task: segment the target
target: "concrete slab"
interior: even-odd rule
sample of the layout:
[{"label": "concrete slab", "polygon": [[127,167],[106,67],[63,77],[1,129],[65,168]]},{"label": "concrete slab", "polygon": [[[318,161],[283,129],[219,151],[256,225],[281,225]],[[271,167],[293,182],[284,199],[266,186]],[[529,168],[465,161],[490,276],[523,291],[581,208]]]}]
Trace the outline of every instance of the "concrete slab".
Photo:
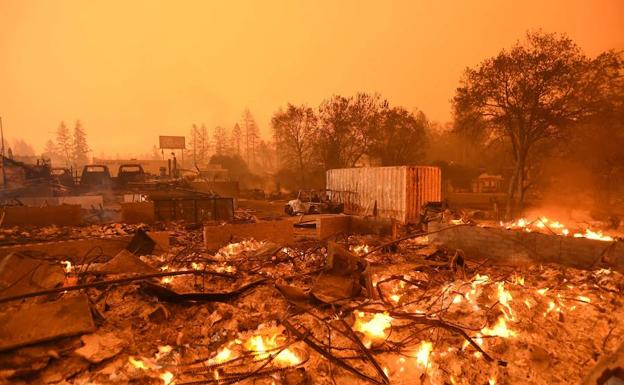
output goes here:
[{"label": "concrete slab", "polygon": [[84,294],[79,296],[65,297],[51,303],[36,304],[32,303],[16,311],[0,316],[0,351],[10,350],[19,347],[60,338],[92,332],[96,329],[91,314],[88,299]]},{"label": "concrete slab", "polygon": [[428,231],[434,231],[449,227],[448,229],[429,236],[432,242],[440,243],[449,248],[461,249],[469,255],[481,256],[489,258],[500,263],[520,265],[530,263],[554,263],[584,269],[592,269],[602,267],[610,267],[624,272],[624,243],[616,241],[605,241],[544,234],[536,232],[529,232],[510,230],[500,227],[460,226],[431,222]]}]

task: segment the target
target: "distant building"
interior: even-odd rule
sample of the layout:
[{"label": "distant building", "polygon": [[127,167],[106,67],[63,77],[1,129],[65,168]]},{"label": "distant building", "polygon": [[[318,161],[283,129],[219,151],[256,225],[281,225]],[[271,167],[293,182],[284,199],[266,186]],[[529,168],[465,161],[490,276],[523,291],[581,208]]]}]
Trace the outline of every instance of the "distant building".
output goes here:
[{"label": "distant building", "polygon": [[472,190],[476,193],[498,193],[503,192],[503,182],[504,180],[502,175],[494,175],[486,173],[481,173],[473,183]]}]

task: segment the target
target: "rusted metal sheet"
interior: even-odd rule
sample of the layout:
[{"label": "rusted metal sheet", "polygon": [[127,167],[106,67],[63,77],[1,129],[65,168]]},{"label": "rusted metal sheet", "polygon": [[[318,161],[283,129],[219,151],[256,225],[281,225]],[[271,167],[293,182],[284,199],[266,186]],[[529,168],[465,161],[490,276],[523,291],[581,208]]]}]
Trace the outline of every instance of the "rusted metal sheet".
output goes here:
[{"label": "rusted metal sheet", "polygon": [[332,200],[345,203],[345,213],[360,215],[372,215],[376,212],[379,217],[393,218],[403,223],[418,222],[420,209],[426,202],[441,201],[441,171],[438,167],[416,166],[397,166],[395,167],[377,167],[338,169],[329,170],[326,175],[327,189],[331,190]]}]

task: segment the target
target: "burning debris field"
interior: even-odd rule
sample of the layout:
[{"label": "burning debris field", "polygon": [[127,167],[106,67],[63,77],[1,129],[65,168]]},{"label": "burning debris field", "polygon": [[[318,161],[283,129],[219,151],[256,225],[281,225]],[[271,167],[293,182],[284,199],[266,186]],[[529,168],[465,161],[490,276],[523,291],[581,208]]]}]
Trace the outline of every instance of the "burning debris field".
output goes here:
[{"label": "burning debris field", "polygon": [[[123,232],[134,233],[129,245],[113,255],[93,251],[76,258],[51,254],[5,256],[0,267],[0,319],[0,374],[4,383],[27,384],[353,384],[553,384],[592,383],[591,375],[604,375],[600,361],[616,352],[624,339],[624,280],[620,271],[599,263],[591,270],[550,263],[508,264],[444,246],[435,235],[471,225],[448,222],[429,232],[405,228],[394,236],[344,234],[335,236],[333,241],[303,240],[286,245],[268,239],[236,238],[218,248],[207,248],[201,229],[188,230],[182,223],[171,223],[152,232],[148,226],[127,227]],[[600,237],[605,247],[617,243],[619,239]],[[168,242],[156,242],[158,232],[167,234]]]},{"label": "burning debris field", "polygon": [[624,10],[623,0],[524,2],[347,1],[298,3],[269,0],[261,2],[47,1],[0,1],[0,48],[2,53],[0,105],[0,385],[351,385],[624,385]]}]

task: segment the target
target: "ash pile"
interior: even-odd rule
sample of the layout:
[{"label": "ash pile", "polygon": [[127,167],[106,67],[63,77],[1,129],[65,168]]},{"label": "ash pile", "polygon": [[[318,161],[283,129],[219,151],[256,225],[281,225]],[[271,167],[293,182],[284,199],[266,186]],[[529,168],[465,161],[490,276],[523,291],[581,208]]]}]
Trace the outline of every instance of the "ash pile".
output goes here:
[{"label": "ash pile", "polygon": [[[429,230],[402,228],[390,235],[337,233],[327,240],[308,239],[285,243],[272,239],[233,236],[217,248],[206,237],[213,231],[171,222],[156,229],[148,226],[93,228],[90,236],[103,239],[99,246],[53,249],[12,249],[0,258],[0,382],[10,384],[321,384],[606,384],[621,372],[624,349],[624,278],[617,268],[600,265],[584,269],[547,261],[518,264],[489,258],[446,246]],[[437,225],[437,235],[470,225],[445,221]],[[123,229],[118,238],[106,238],[106,230]],[[79,242],[81,233],[74,231],[64,237]],[[19,230],[12,229],[7,238],[19,236]],[[64,239],[55,232],[44,236]]]}]

